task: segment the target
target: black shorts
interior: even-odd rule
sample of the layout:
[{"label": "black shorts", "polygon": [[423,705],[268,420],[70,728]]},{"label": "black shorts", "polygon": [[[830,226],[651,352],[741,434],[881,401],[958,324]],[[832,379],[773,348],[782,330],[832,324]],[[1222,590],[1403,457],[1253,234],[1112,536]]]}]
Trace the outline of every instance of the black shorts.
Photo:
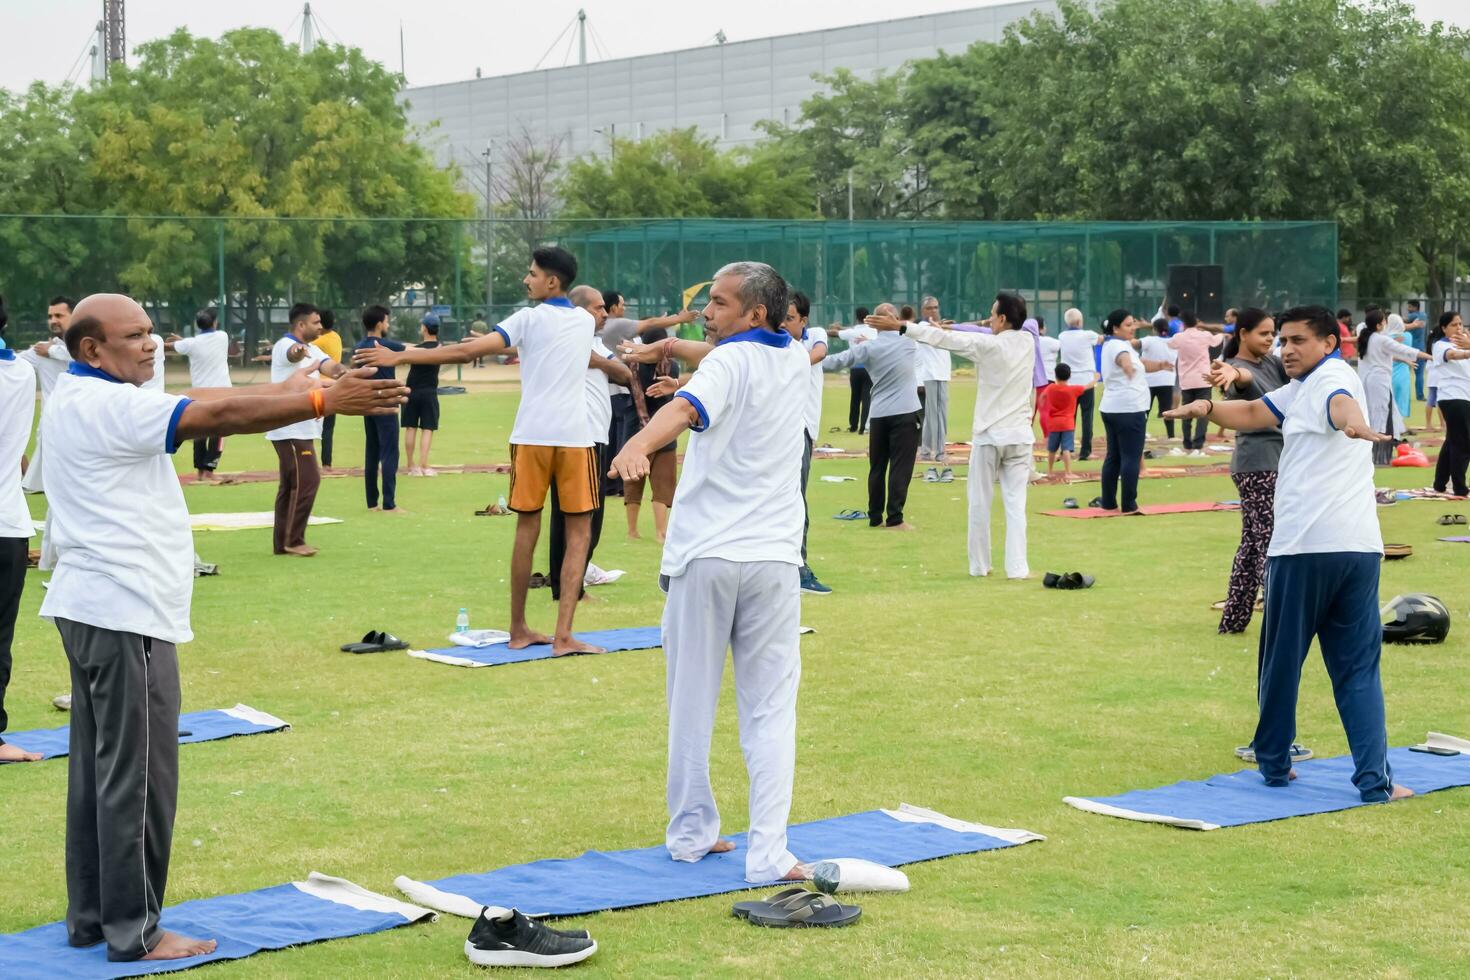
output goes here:
[{"label": "black shorts", "polygon": [[437,388],[410,389],[407,400],[401,408],[401,426],[407,428],[416,428],[433,431],[439,427],[439,401]]}]

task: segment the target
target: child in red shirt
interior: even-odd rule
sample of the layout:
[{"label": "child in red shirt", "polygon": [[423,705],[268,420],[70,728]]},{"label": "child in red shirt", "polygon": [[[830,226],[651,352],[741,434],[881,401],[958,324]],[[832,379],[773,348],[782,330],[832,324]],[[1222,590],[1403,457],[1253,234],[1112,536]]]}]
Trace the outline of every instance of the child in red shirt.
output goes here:
[{"label": "child in red shirt", "polygon": [[1045,389],[1042,396],[1041,420],[1047,439],[1048,462],[1047,477],[1051,476],[1059,451],[1064,467],[1064,480],[1070,481],[1072,455],[1075,450],[1074,437],[1076,419],[1077,401],[1082,394],[1095,387],[1095,381],[1083,386],[1068,384],[1071,374],[1070,366],[1060,362],[1056,367],[1056,382]]}]

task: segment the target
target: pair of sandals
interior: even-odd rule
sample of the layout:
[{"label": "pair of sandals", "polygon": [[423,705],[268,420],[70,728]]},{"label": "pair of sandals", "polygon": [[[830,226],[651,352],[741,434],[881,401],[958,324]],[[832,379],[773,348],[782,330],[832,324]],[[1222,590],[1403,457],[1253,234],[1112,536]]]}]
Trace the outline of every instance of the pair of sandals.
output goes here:
[{"label": "pair of sandals", "polygon": [[852,509],[848,509],[840,512],[834,516],[834,519],[849,521],[860,520],[864,520],[868,518],[868,514],[864,511]]},{"label": "pair of sandals", "polygon": [[842,927],[855,923],[861,916],[861,906],[843,905],[828,895],[799,886],[787,888],[764,899],[733,903],[732,916],[744,919],[754,925],[775,928]]},{"label": "pair of sandals", "polygon": [[1460,514],[1445,514],[1438,518],[1437,523],[1442,526],[1460,526],[1468,524],[1466,515]]},{"label": "pair of sandals", "polygon": [[549,574],[545,574],[537,572],[533,572],[529,580],[529,588],[534,589],[550,587],[551,581]]},{"label": "pair of sandals", "polygon": [[1043,584],[1045,588],[1068,590],[1086,589],[1092,587],[1095,582],[1095,577],[1078,572],[1059,573],[1047,572],[1043,578]]},{"label": "pair of sandals", "polygon": [[506,516],[512,512],[507,508],[503,508],[497,503],[482,509],[474,511],[475,516]]},{"label": "pair of sandals", "polygon": [[379,631],[369,631],[363,638],[361,642],[344,644],[340,647],[341,651],[356,654],[362,654],[393,651],[407,649],[409,644],[390,633]]}]

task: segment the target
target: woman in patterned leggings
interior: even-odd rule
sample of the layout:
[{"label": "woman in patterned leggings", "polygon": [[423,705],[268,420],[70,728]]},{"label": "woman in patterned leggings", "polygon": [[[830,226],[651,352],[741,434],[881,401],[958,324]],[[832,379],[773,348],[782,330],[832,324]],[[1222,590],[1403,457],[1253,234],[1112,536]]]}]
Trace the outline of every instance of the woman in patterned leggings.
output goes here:
[{"label": "woman in patterned leggings", "polygon": [[[1222,611],[1219,634],[1242,633],[1249,625],[1264,576],[1267,549],[1274,529],[1273,509],[1278,464],[1284,441],[1279,427],[1265,430],[1245,431],[1238,433],[1230,471],[1239,494],[1242,516],[1242,534],[1231,572],[1227,599],[1217,605]],[[1238,313],[1236,332],[1228,338],[1223,359],[1212,366],[1211,381],[1223,390],[1227,400],[1254,400],[1286,384],[1288,379],[1280,359],[1270,353],[1275,337],[1275,322],[1265,311],[1249,308]]]}]

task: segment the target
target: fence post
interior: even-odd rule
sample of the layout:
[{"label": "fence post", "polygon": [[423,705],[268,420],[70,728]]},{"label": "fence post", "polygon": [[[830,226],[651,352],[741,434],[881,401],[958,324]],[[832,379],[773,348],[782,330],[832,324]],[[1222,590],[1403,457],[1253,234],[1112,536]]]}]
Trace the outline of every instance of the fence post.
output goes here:
[{"label": "fence post", "polygon": [[[455,260],[455,284],[453,314],[456,320],[456,326],[461,328],[463,338],[462,317],[462,269],[463,223],[455,219],[454,225],[455,231],[453,244]],[[456,364],[456,381],[462,381],[463,364]]]},{"label": "fence post", "polygon": [[222,220],[217,223],[217,265],[219,294],[219,304],[221,312],[221,325],[228,331],[228,307],[226,291],[224,250],[225,246],[225,224]]}]

